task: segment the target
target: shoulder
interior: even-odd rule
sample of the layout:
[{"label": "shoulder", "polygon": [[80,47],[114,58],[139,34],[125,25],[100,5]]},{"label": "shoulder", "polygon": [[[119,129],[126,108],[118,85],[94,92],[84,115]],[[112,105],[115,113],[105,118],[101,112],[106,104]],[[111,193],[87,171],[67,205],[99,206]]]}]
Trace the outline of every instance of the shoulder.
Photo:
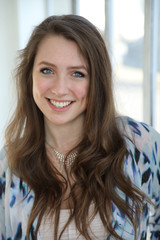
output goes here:
[{"label": "shoulder", "polygon": [[[11,195],[13,199],[16,199],[15,195],[16,196],[18,196],[20,194],[24,197],[26,196],[29,191],[29,188],[27,184],[21,180],[21,178],[17,176],[13,173],[11,171],[8,165],[8,161],[5,149],[5,146],[0,152],[0,198],[1,196],[0,201],[2,197],[6,196],[6,194],[9,190],[10,192],[10,197]],[[14,194],[11,194],[12,193]]]},{"label": "shoulder", "polygon": [[4,187],[6,175],[6,172],[8,168],[7,160],[5,150],[4,148],[0,150],[0,191],[5,190],[3,189]]},{"label": "shoulder", "polygon": [[160,134],[152,127],[143,122],[139,122],[131,118],[127,117],[121,117],[117,118],[117,124],[120,131],[123,137],[124,137],[128,147],[133,144],[140,152],[143,151],[152,151],[154,147],[156,151],[159,155],[160,153]]},{"label": "shoulder", "polygon": [[157,239],[155,235],[159,232],[160,220],[160,134],[156,131],[150,126],[146,124],[127,117],[123,117],[116,120],[120,131],[126,142],[128,154],[125,160],[124,165],[124,172],[126,176],[130,179],[133,184],[149,198],[156,207],[154,208],[150,205],[148,209],[144,208],[142,223],[141,227],[144,228],[144,233],[146,230],[146,222],[151,226],[147,229],[150,229],[151,237]]},{"label": "shoulder", "polygon": [[0,214],[1,212],[0,217],[0,236],[1,234],[2,238],[6,238],[4,237],[6,234],[5,217],[5,201],[6,185],[7,185],[6,180],[7,170],[8,168],[7,163],[6,156],[4,148],[0,151]]},{"label": "shoulder", "polygon": [[2,168],[3,169],[5,170],[7,168],[7,164],[6,155],[5,148],[2,148],[0,151],[0,176],[2,172]]},{"label": "shoulder", "polygon": [[8,165],[8,161],[5,149],[5,147],[1,149],[0,154],[0,188],[1,192],[3,188],[3,191],[5,187],[6,187],[10,188],[11,186],[12,191],[23,192],[23,195],[27,195],[28,191],[29,188],[27,184],[21,180],[22,179],[13,173],[11,171]]},{"label": "shoulder", "polygon": [[121,133],[125,140],[127,149],[128,155],[125,160],[124,167],[124,172],[137,187],[144,190],[147,194],[151,194],[151,195],[155,193],[155,189],[156,187],[157,195],[160,188],[160,167],[159,169],[160,163],[160,134],[156,131],[150,126],[144,123],[135,120],[128,117],[124,117],[117,119],[118,123],[117,123]]},{"label": "shoulder", "polygon": [[19,177],[11,173],[10,168],[9,170],[8,162],[5,151],[4,147],[0,152],[0,214],[0,237],[3,233],[3,235],[5,239],[11,239],[14,235],[14,239],[18,239],[19,233],[24,240],[27,227],[28,218],[32,208],[34,199],[34,195],[33,191],[30,190],[27,184],[28,183],[23,182]]}]

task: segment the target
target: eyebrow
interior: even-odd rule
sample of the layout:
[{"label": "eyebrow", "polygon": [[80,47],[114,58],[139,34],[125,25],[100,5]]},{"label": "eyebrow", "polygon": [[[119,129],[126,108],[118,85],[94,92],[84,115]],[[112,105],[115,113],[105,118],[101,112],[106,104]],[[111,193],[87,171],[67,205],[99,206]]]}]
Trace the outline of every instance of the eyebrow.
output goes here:
[{"label": "eyebrow", "polygon": [[41,61],[41,62],[37,64],[39,65],[48,65],[53,67],[57,67],[55,65],[46,61]]},{"label": "eyebrow", "polygon": [[[86,67],[83,65],[78,65],[76,66],[77,65],[68,67],[70,69],[74,69],[72,70],[77,69],[83,69],[87,71],[88,71]],[[40,61],[42,62],[38,63],[38,65],[47,65],[52,67],[56,67],[57,66],[49,62],[45,61]]]}]

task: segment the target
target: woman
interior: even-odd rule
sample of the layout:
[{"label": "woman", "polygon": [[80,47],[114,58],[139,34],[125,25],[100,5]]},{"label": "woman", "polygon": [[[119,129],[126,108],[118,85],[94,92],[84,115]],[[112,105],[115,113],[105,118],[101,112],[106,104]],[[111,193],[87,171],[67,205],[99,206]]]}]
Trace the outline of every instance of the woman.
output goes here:
[{"label": "woman", "polygon": [[150,127],[126,117],[118,117],[115,110],[112,92],[112,72],[109,57],[103,39],[95,27],[89,21],[79,16],[66,15],[62,16],[53,16],[48,18],[35,28],[26,47],[22,52],[16,76],[18,97],[16,110],[12,120],[6,131],[6,147],[1,151],[0,171],[1,177],[0,208],[1,212],[0,221],[0,231],[2,239],[108,239],[125,239],[129,240],[136,239],[160,239],[160,176],[159,168],[160,164],[160,135]]}]

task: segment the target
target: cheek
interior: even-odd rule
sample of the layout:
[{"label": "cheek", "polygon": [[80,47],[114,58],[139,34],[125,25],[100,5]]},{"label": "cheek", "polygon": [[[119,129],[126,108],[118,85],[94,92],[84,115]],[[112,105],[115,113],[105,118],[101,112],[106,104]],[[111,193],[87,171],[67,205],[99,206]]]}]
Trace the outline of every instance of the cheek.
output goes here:
[{"label": "cheek", "polygon": [[33,95],[40,95],[46,92],[48,88],[48,84],[47,81],[45,81],[40,78],[33,78]]},{"label": "cheek", "polygon": [[87,83],[83,84],[79,86],[77,86],[75,87],[75,91],[76,97],[80,100],[86,99],[88,96],[89,85],[90,84]]}]

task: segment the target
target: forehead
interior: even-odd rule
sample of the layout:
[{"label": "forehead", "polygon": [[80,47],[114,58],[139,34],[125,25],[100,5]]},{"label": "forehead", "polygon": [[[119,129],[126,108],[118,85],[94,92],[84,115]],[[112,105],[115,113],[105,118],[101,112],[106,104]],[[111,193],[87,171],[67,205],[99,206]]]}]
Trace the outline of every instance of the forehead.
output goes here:
[{"label": "forehead", "polygon": [[86,60],[81,52],[79,47],[75,41],[67,39],[64,37],[60,35],[52,35],[50,34],[43,38],[38,47],[36,55],[35,60],[37,60],[37,58],[47,58],[52,60],[53,58],[55,59],[56,57],[60,58],[61,56],[61,60],[68,59],[66,58],[73,59],[73,61],[74,61],[79,59],[85,63],[85,65],[88,65]]}]

